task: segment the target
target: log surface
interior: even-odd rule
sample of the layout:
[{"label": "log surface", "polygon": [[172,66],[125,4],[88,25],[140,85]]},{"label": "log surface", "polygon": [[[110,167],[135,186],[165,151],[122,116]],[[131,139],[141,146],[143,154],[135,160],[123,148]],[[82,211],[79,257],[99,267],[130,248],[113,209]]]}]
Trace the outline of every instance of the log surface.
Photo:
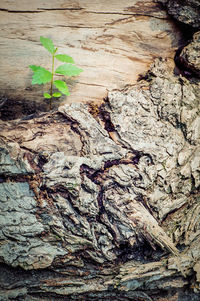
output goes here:
[{"label": "log surface", "polygon": [[[7,66],[9,77],[7,89],[11,94],[18,91],[22,98],[26,95],[37,98],[40,92],[29,86],[29,75],[24,77],[21,65],[28,64],[27,43],[36,62],[39,54],[43,57],[43,51],[38,42],[38,35],[46,32],[58,42],[64,51],[68,46],[79,59],[79,53],[84,53],[86,71],[70,86],[81,103],[62,100],[68,103],[49,113],[30,114],[31,105],[27,111],[27,101],[21,108],[15,93],[14,106],[6,94],[0,98],[0,289],[0,300],[37,301],[53,300],[122,301],[198,301],[200,297],[200,139],[200,93],[198,49],[199,45],[199,33],[194,34],[192,43],[176,53],[176,62],[181,69],[176,68],[174,74],[174,62],[170,59],[182,36],[153,1],[120,1],[111,1],[105,5],[105,1],[36,1],[32,2],[21,1],[13,8],[13,1],[3,1],[0,5],[1,22],[4,26],[0,46],[3,51],[3,67]],[[84,86],[95,88],[96,94],[88,94],[92,100],[98,100],[107,83],[112,90],[100,105],[89,103],[79,88],[84,82]],[[147,73],[140,76],[136,85],[137,67],[144,71],[153,57],[158,55],[158,39],[163,53],[168,59],[156,59]],[[10,62],[14,58],[19,72],[15,79],[18,90],[9,87],[13,74]],[[106,84],[97,85],[95,81],[98,75],[98,82],[102,82],[101,73]],[[186,0],[193,6],[198,0]],[[73,39],[68,42],[69,31]],[[93,44],[92,51],[87,45]],[[192,10],[184,10],[188,15]],[[134,65],[136,72],[131,74]],[[175,5],[180,5],[180,1],[176,1]]]},{"label": "log surface", "polygon": [[59,48],[60,53],[66,53],[73,57],[77,65],[85,71],[80,76],[73,80],[68,80],[71,93],[70,97],[63,97],[62,101],[70,103],[75,101],[80,102],[101,101],[107,94],[108,90],[120,89],[127,85],[135,84],[139,74],[147,71],[153,59],[159,56],[173,58],[175,51],[183,41],[181,33],[160,6],[152,1],[140,0],[116,1],[110,0],[92,1],[88,0],[78,1],[64,0],[33,1],[19,0],[13,1],[1,0],[0,5],[0,57],[1,62],[0,83],[1,94],[10,97],[14,97],[27,102],[34,101],[39,102],[43,101],[42,96],[43,89],[49,89],[38,86],[31,86],[31,72],[27,65],[36,64],[51,69],[51,60],[50,56],[40,43],[39,39],[41,35],[52,39]]},{"label": "log surface", "polygon": [[133,300],[137,301],[186,300],[199,300],[200,263],[200,201],[199,196],[200,180],[199,176],[200,166],[200,118],[198,108],[200,100],[199,95],[199,84],[179,77],[175,77],[162,60],[157,60],[147,75],[147,81],[142,79],[136,87],[127,90],[110,92],[107,101],[100,107],[80,103],[66,104],[53,113],[42,113],[36,118],[30,116],[21,120],[6,122],[0,121],[0,264],[0,300],[9,300],[13,298],[21,300]]}]

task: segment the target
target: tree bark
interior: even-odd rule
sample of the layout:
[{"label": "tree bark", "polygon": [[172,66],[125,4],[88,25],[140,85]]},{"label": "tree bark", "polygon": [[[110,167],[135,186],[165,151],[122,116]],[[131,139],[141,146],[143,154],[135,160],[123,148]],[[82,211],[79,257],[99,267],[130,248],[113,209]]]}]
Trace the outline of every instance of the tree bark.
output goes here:
[{"label": "tree bark", "polygon": [[1,150],[0,181],[1,209],[0,218],[1,300],[167,300],[198,300],[199,296],[200,267],[199,188],[200,180],[199,175],[200,165],[199,144],[200,138],[198,130],[200,119],[197,106],[199,102],[198,83],[192,83],[181,77],[176,77],[167,69],[164,60],[157,60],[147,75],[138,85],[127,90],[110,92],[104,103],[100,107],[77,103],[63,106],[53,113],[42,113],[36,118],[31,117],[7,122],[1,120]]},{"label": "tree bark", "polygon": [[[176,53],[176,68],[171,56],[174,50],[165,49],[168,59],[155,59],[148,72],[138,76],[138,69],[133,80],[129,81],[132,70],[125,71],[122,58],[118,64],[122,69],[123,79],[116,80],[111,64],[102,85],[108,84],[111,90],[101,103],[68,103],[48,113],[27,114],[28,110],[19,114],[16,100],[11,110],[7,95],[0,99],[0,294],[0,300],[23,300],[27,301],[60,300],[93,300],[198,301],[200,297],[200,161],[199,62],[198,57],[199,35],[198,31],[190,44]],[[129,2],[108,2],[82,1],[51,1],[46,2],[35,1],[30,5],[23,1],[14,10],[11,2],[3,0],[0,14],[14,16],[20,22],[29,15],[31,24],[35,23],[41,30],[40,16],[45,14],[48,30],[58,26],[60,31],[68,17],[67,29],[77,33],[76,40],[85,33],[83,26],[88,20],[87,32],[91,33],[80,47],[89,55],[97,49],[90,48],[93,43],[102,49],[98,52],[100,60],[105,60],[105,53],[114,51],[114,57],[124,53],[129,67],[133,57],[127,57],[127,50],[133,51],[133,40],[129,41],[133,20],[140,26],[145,19],[149,25],[162,23],[164,13],[157,10],[152,1]],[[190,10],[178,9],[177,19],[197,28],[199,22],[191,22]],[[134,32],[139,41],[138,50],[149,48],[156,40],[143,39],[138,27]],[[180,1],[161,0],[172,14]],[[192,10],[199,6],[197,0],[186,0],[183,5],[191,3]],[[17,39],[11,29],[13,23],[9,22],[7,37]],[[30,40],[36,42],[36,31],[32,31]],[[158,57],[158,51],[151,47],[152,55]],[[152,59],[151,54],[145,62],[145,69]],[[178,32],[174,46],[178,45],[180,36]],[[79,52],[79,48],[72,43],[71,47]],[[116,40],[125,42],[116,47]],[[89,85],[98,87],[88,78]],[[99,64],[97,68],[96,79],[100,73]],[[156,34],[163,30],[153,28]],[[166,36],[160,35],[160,39],[164,42]],[[100,100],[101,93],[94,90]],[[86,73],[91,62],[87,61]],[[22,35],[28,32],[21,28]],[[10,55],[13,50],[9,43]],[[33,89],[29,95],[35,95]],[[96,5],[96,12],[91,8]],[[120,73],[117,67],[117,78]],[[78,91],[75,98],[78,102]],[[106,27],[101,27],[102,21]],[[146,55],[146,49],[141,55]],[[160,49],[166,48],[161,44]]]}]

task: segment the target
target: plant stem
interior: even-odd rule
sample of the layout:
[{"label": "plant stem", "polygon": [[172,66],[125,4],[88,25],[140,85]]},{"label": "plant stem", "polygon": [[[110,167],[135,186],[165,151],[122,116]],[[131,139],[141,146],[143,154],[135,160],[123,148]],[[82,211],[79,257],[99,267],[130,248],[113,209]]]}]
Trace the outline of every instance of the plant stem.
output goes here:
[{"label": "plant stem", "polygon": [[53,87],[53,83],[54,71],[54,67],[55,53],[53,53],[52,56],[52,71],[51,84],[50,93],[51,97],[50,102],[50,111],[52,108],[52,101]]}]

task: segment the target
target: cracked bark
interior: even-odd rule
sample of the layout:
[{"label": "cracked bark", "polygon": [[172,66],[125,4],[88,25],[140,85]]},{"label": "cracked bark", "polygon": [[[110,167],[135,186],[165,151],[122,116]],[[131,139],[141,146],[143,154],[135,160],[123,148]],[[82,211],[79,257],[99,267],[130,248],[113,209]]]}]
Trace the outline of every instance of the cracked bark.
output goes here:
[{"label": "cracked bark", "polygon": [[[200,240],[199,219],[200,210],[199,201],[199,136],[194,125],[199,121],[199,111],[195,109],[199,103],[198,82],[183,81],[181,77],[174,77],[163,60],[157,60],[147,75],[147,81],[143,79],[134,88],[130,87],[123,91],[111,91],[101,106],[76,103],[60,107],[58,111],[51,114],[42,114],[38,117],[0,123],[1,158],[0,171],[1,210],[0,217],[1,224],[0,265],[0,296],[2,300],[106,300],[171,300],[199,298],[199,244]],[[180,122],[185,125],[185,133],[179,125]]]},{"label": "cracked bark", "polygon": [[[126,80],[127,85],[110,92],[101,104],[92,103],[88,104],[74,103],[65,105],[51,113],[31,114],[20,119],[7,121],[17,115],[6,117],[1,108],[0,134],[0,300],[25,300],[29,301],[50,300],[119,300],[151,301],[199,300],[200,293],[200,228],[199,224],[200,208],[199,198],[200,180],[200,151],[199,80],[193,76],[199,73],[198,57],[195,50],[199,47],[198,32],[194,37],[192,44],[179,53],[190,71],[188,80],[181,75],[189,75],[180,71],[173,75],[171,60],[157,59],[147,74],[141,75],[137,83],[131,84]],[[95,37],[95,45],[91,43],[91,35],[82,48],[86,51],[99,51],[99,47],[104,51],[127,57],[131,60],[140,62],[142,57],[126,55],[132,48],[133,40],[129,37],[132,32],[133,19],[119,19],[118,15],[140,14],[142,6],[144,14],[141,21],[144,22],[146,14],[154,15],[153,19],[166,18],[164,13],[158,11],[151,1],[132,3],[113,5],[112,1],[103,9],[93,1],[96,6],[95,24],[98,26],[106,21],[106,29]],[[59,1],[61,13],[71,13],[71,24],[56,24],[75,30],[84,25],[73,21],[76,11],[84,16],[92,16],[93,12],[90,1],[84,2],[84,8],[79,5],[79,1],[69,1],[70,8],[66,8],[66,2]],[[57,7],[54,1],[48,1],[43,8],[46,15],[56,13]],[[134,34],[140,42],[139,50],[145,49],[147,37],[142,36],[138,28],[134,28]],[[21,1],[20,12],[17,16],[26,17],[21,11],[34,10]],[[125,42],[123,47],[110,44],[114,36]],[[12,10],[11,3],[5,0],[3,10]],[[103,87],[102,80],[98,82],[89,82],[96,90],[98,85]],[[5,96],[0,103],[2,108],[10,102]],[[156,35],[165,36],[166,32],[156,31]],[[9,39],[15,38],[10,27]],[[34,1],[35,10],[39,9],[38,1]],[[124,70],[119,70],[117,75],[124,74]],[[139,15],[135,22],[141,24]],[[32,41],[38,41],[33,34]],[[76,48],[72,40],[72,47]]]}]

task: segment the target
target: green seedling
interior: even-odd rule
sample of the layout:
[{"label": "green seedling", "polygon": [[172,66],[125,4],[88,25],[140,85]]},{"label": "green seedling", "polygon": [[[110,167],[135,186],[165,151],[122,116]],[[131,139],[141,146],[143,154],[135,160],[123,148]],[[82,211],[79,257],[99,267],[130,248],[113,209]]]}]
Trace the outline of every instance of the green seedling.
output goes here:
[{"label": "green seedling", "polygon": [[[29,67],[33,72],[32,85],[39,84],[39,85],[43,84],[50,83],[50,93],[44,92],[43,97],[50,100],[50,111],[52,107],[52,98],[59,98],[62,94],[66,95],[70,95],[68,87],[65,81],[61,80],[54,80],[54,75],[62,75],[70,77],[79,75],[83,70],[77,67],[74,62],[73,58],[65,54],[56,54],[58,49],[54,45],[51,39],[40,36],[40,41],[46,50],[51,53],[52,59],[52,68],[51,72],[43,67],[34,65],[29,65]],[[55,58],[59,61],[65,63],[55,69]],[[54,85],[58,90],[56,93],[52,90]]]}]

